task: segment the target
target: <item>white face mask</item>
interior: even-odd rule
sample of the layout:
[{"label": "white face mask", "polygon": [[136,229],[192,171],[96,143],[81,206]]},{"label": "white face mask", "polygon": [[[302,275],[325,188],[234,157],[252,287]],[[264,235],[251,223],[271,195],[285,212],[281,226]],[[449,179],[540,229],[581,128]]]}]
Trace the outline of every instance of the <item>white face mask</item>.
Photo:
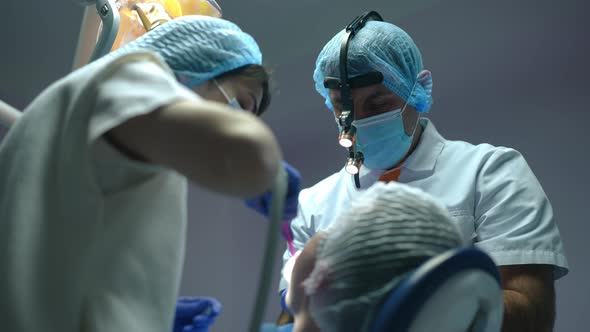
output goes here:
[{"label": "white face mask", "polygon": [[235,97],[231,98],[229,96],[222,86],[216,81],[218,80],[213,79],[214,84],[215,84],[222,94],[227,101],[229,106],[230,106],[235,109],[239,110],[243,110],[242,106],[239,103]]}]

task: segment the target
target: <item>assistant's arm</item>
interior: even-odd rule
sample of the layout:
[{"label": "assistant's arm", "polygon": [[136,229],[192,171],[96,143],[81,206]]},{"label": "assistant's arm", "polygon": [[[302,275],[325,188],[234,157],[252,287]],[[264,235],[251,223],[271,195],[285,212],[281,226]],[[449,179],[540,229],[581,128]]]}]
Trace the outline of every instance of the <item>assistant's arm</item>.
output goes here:
[{"label": "assistant's arm", "polygon": [[112,129],[105,135],[115,145],[135,156],[148,162],[169,167],[188,177],[193,182],[213,191],[235,196],[248,197],[259,194],[270,188],[276,176],[281,158],[280,150],[275,138],[270,129],[254,116],[245,112],[237,112],[222,104],[200,100],[173,103],[150,113],[132,118]]}]

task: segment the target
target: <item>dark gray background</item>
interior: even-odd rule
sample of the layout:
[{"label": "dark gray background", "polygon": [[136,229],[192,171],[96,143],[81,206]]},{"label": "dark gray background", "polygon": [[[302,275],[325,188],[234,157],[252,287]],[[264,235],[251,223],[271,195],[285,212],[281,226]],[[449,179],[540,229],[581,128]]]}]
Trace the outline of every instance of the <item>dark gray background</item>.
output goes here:
[{"label": "dark gray background", "polygon": [[[342,167],[344,152],[337,146],[335,124],[313,87],[312,74],[315,58],[325,42],[359,13],[371,9],[379,11],[385,19],[402,27],[412,36],[423,52],[425,66],[433,72],[435,101],[431,117],[446,138],[514,147],[522,152],[539,179],[552,202],[570,263],[571,273],[557,283],[558,298],[556,331],[581,331],[590,325],[590,295],[587,235],[590,231],[584,203],[587,186],[590,136],[587,132],[590,116],[587,110],[590,49],[587,45],[589,37],[588,2],[583,0],[534,0],[512,1],[452,0],[355,1],[331,0],[318,1],[220,0],[226,18],[235,21],[259,41],[267,63],[274,71],[276,90],[271,112],[264,116],[279,138],[286,159],[302,172],[304,185],[309,186]],[[182,294],[216,296],[225,307],[213,331],[244,331],[248,321],[259,271],[266,222],[242,206],[241,201],[222,197],[193,188],[190,197],[190,225]],[[70,1],[29,1],[3,0],[0,24],[0,98],[20,108],[24,107],[46,86],[70,71],[83,9]],[[272,298],[266,319],[274,320],[278,311],[278,300]]]}]

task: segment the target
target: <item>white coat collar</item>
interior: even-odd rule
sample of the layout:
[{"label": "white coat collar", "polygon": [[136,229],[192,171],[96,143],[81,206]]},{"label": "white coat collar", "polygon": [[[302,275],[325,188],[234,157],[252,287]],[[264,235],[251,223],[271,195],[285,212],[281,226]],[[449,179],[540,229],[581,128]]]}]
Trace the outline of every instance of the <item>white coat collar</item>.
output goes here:
[{"label": "white coat collar", "polygon": [[412,154],[407,158],[401,167],[414,171],[431,171],[434,169],[437,160],[445,145],[445,139],[439,134],[434,125],[429,119],[423,118],[420,122],[423,128],[424,128],[419,142]]}]

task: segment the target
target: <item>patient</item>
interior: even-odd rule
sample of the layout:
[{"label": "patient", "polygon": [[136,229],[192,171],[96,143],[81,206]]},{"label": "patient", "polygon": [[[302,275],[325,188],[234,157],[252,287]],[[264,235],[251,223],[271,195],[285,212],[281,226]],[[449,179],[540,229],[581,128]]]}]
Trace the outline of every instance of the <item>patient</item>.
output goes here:
[{"label": "patient", "polygon": [[[348,213],[342,215],[338,227],[316,235],[308,242],[295,261],[285,302],[294,316],[293,332],[333,331],[342,332],[354,332],[367,331],[381,304],[396,285],[409,273],[428,259],[449,250],[463,245],[463,241],[445,208],[431,196],[417,189],[391,182],[375,184],[352,203]],[[279,331],[287,331],[283,326]]]}]

